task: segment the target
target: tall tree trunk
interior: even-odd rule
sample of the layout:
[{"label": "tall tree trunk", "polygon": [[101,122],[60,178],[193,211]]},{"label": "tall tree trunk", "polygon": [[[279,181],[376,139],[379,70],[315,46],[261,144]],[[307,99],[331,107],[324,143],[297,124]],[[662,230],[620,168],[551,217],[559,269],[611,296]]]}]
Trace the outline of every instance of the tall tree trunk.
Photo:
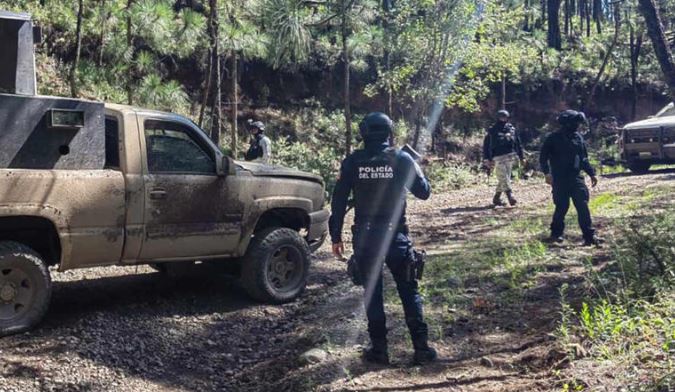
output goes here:
[{"label": "tall tree trunk", "polygon": [[593,18],[596,24],[597,35],[598,34],[602,34],[602,21],[603,17],[602,4],[602,0],[593,0]]},{"label": "tall tree trunk", "polygon": [[345,122],[345,155],[349,155],[351,151],[352,134],[351,115],[350,88],[350,59],[348,47],[348,41],[349,33],[347,23],[347,11],[346,4],[347,0],[342,0],[341,4],[342,18],[341,34],[342,38],[342,46],[343,44],[342,52],[344,67],[344,100]]},{"label": "tall tree trunk", "polygon": [[531,31],[530,20],[531,0],[525,0],[525,14],[524,31]]},{"label": "tall tree trunk", "polygon": [[638,0],[640,5],[640,10],[646,22],[647,30],[653,45],[655,53],[665,77],[667,83],[669,87],[671,98],[675,100],[675,62],[671,51],[666,39],[663,26],[660,19],[659,11],[654,0]]},{"label": "tall tree trunk", "polygon": [[560,20],[560,15],[559,15],[561,0],[547,0],[548,6],[548,46],[555,49],[560,50],[562,49],[560,26],[559,22]]},{"label": "tall tree trunk", "polygon": [[570,31],[570,5],[569,0],[564,0],[564,32],[565,36],[569,37]]},{"label": "tall tree trunk", "polygon": [[585,3],[586,0],[579,0],[578,3],[578,13],[580,21],[580,35],[583,35],[584,31],[585,11],[586,8]]},{"label": "tall tree trunk", "polygon": [[[391,64],[390,51],[392,39],[391,40],[390,25],[390,8],[385,7],[385,14],[382,25],[384,33],[384,64],[386,72],[389,73],[391,69]],[[393,120],[393,87],[389,82],[386,88],[387,88],[387,115]]]},{"label": "tall tree trunk", "polygon": [[200,111],[199,115],[198,122],[199,127],[203,129],[203,122],[205,114],[206,107],[208,106],[208,100],[211,95],[212,80],[213,70],[213,58],[212,54],[213,48],[209,48],[208,55],[208,60],[205,84],[204,89],[202,93],[202,97]]},{"label": "tall tree trunk", "polygon": [[232,112],[231,135],[231,143],[230,147],[233,157],[237,157],[237,147],[238,125],[238,104],[239,106],[238,97],[238,57],[237,52],[233,49],[231,52],[231,66],[232,88]]},{"label": "tall tree trunk", "polygon": [[206,74],[205,87],[202,94],[202,101],[198,122],[200,128],[203,128],[203,123],[205,111],[208,104],[209,98],[213,94],[211,93],[214,68],[214,50],[217,37],[214,34],[214,15],[216,11],[215,4],[216,6],[216,0],[210,0],[209,8],[210,7],[207,23],[207,35],[209,39],[208,61]]},{"label": "tall tree trunk", "polygon": [[222,64],[221,56],[218,54],[214,60],[215,85],[213,90],[212,111],[211,139],[220,149],[221,145],[222,119],[222,74],[221,70],[222,68],[221,64]]},{"label": "tall tree trunk", "polygon": [[100,4],[101,22],[101,30],[99,38],[99,53],[97,63],[98,66],[101,67],[103,66],[103,60],[105,48],[105,36],[107,29],[108,24],[107,22],[110,17],[111,11],[106,12],[106,0],[101,0]]},{"label": "tall tree trunk", "polygon": [[222,79],[220,51],[218,38],[219,34],[219,26],[217,0],[209,0],[210,10],[212,14],[212,29],[213,39],[212,43],[213,47],[212,54],[213,67],[215,79],[215,88],[213,89],[212,110],[211,139],[220,148],[220,143],[222,127]]},{"label": "tall tree trunk", "polygon": [[[392,119],[394,118],[393,107],[393,101],[394,97],[393,86],[388,82],[387,91],[387,115]],[[391,69],[391,65],[390,54],[389,49],[385,49],[385,68],[389,73]]]},{"label": "tall tree trunk", "polygon": [[70,81],[71,97],[78,97],[78,85],[77,81],[78,75],[78,69],[80,60],[82,43],[82,29],[83,15],[84,7],[83,0],[78,0],[78,8],[76,30],[76,48],[75,59],[71,69],[70,76]]},{"label": "tall tree trunk", "polygon": [[603,61],[598,73],[595,78],[587,100],[584,105],[585,107],[591,104],[596,90],[603,75],[610,58],[615,48],[618,43],[620,32],[620,16],[619,7],[616,2],[614,6],[615,32],[614,33],[613,39],[603,59]]},{"label": "tall tree trunk", "polygon": [[506,76],[507,75],[503,74],[501,80],[501,92],[500,96],[501,100],[500,105],[502,110],[506,110]]},{"label": "tall tree trunk", "polygon": [[637,38],[634,30],[634,26],[631,22],[630,27],[630,46],[631,68],[632,105],[631,106],[631,120],[636,120],[637,112],[638,89],[637,85],[638,69],[639,60],[643,38],[642,32],[637,33]]},{"label": "tall tree trunk", "polygon": [[586,33],[587,37],[591,37],[591,3],[587,0],[585,2],[586,8],[585,12],[586,20]]},{"label": "tall tree trunk", "polygon": [[[414,119],[414,133],[412,142],[412,146],[414,149],[418,149],[419,141],[420,141],[421,133],[423,125],[424,114],[423,105],[419,105],[415,112]],[[422,100],[425,101],[427,100]]]},{"label": "tall tree trunk", "polygon": [[131,58],[132,60],[127,72],[126,90],[127,94],[127,104],[132,106],[133,102],[133,83],[134,67],[133,62],[135,59],[135,53],[133,36],[132,31],[131,8],[133,5],[134,0],[127,0],[127,4],[126,11],[127,12],[126,29],[127,47],[131,52]]}]

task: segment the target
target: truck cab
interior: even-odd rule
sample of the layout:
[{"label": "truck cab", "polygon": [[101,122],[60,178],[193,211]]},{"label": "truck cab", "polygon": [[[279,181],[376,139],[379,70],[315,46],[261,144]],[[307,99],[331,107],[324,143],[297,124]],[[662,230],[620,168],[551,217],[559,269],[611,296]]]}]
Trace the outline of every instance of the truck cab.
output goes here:
[{"label": "truck cab", "polygon": [[653,164],[668,164],[675,163],[675,103],[670,103],[653,116],[647,119],[627,124],[623,127],[619,141],[621,157],[624,163],[633,173],[646,173]]}]

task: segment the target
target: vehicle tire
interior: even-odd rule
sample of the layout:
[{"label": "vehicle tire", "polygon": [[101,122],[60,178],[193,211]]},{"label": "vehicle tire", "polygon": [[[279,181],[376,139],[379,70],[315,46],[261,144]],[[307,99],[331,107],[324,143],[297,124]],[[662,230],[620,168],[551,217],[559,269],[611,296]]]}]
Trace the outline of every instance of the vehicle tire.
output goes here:
[{"label": "vehicle tire", "polygon": [[241,272],[241,280],[244,287],[251,297],[257,300],[268,303],[283,303],[292,301],[302,293],[306,285],[310,262],[310,250],[308,244],[297,231],[287,228],[267,228],[256,234],[252,240],[242,261]]},{"label": "vehicle tire", "polygon": [[49,271],[39,254],[25,245],[11,241],[2,241],[0,245],[0,336],[3,336],[23,332],[32,328],[42,320],[48,308],[51,296],[52,286]]},{"label": "vehicle tire", "polygon": [[627,166],[630,171],[636,174],[643,174],[648,172],[651,166],[650,162],[637,161],[633,161],[628,163]]}]

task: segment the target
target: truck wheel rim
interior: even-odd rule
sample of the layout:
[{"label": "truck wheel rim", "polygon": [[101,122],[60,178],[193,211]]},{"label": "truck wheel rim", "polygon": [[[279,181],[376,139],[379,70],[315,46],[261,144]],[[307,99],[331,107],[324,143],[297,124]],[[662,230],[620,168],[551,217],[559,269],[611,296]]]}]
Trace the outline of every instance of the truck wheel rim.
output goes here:
[{"label": "truck wheel rim", "polygon": [[267,274],[268,281],[273,288],[278,292],[282,292],[294,290],[301,283],[304,270],[304,266],[301,253],[295,248],[290,246],[283,246],[273,252],[268,265]]},{"label": "truck wheel rim", "polygon": [[29,277],[25,272],[18,268],[4,268],[0,267],[0,320],[10,320],[21,316],[30,309],[34,295],[34,286]]}]

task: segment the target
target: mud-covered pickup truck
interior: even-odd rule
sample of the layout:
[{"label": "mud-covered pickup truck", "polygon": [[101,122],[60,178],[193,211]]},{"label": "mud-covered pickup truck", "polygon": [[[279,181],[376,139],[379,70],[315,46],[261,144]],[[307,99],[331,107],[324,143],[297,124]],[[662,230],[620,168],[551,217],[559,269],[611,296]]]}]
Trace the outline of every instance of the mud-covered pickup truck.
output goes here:
[{"label": "mud-covered pickup truck", "polygon": [[670,164],[675,163],[675,103],[670,103],[655,115],[646,120],[630,123],[624,126],[619,142],[622,161],[633,173],[646,173],[653,164]]},{"label": "mud-covered pickup truck", "polygon": [[31,67],[32,41],[30,30],[21,30],[31,21],[27,15],[0,13],[0,41],[5,51],[12,43],[15,55],[0,65],[0,75],[13,74],[0,80],[0,141],[0,336],[27,330],[41,320],[49,304],[51,285],[49,266],[58,266],[58,270],[115,265],[151,264],[157,268],[195,262],[236,265],[248,294],[259,300],[276,303],[294,300],[305,287],[312,250],[317,248],[325,238],[329,213],[324,208],[324,184],[320,177],[291,169],[234,161],[222,154],[201,129],[188,119],[174,114],[84,100],[37,96],[34,92],[34,74],[21,71]]}]

